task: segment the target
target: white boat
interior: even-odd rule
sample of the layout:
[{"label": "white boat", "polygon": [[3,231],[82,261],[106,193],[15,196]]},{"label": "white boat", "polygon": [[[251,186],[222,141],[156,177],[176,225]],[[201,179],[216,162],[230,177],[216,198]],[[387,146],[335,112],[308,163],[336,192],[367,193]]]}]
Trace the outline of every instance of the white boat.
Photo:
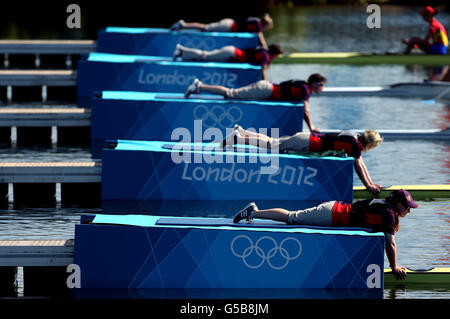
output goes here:
[{"label": "white boat", "polygon": [[[390,139],[399,139],[422,140],[450,140],[450,128],[442,129],[426,129],[404,130],[398,130],[392,129],[382,130],[377,130],[380,134],[385,140]],[[320,133],[337,133],[342,132],[342,130],[334,129],[322,129]],[[361,133],[365,131],[364,129],[353,129],[345,131],[350,131],[356,133]]]},{"label": "white boat", "polygon": [[450,82],[434,81],[425,81],[421,83],[401,83],[385,86],[357,87],[324,87],[322,94],[322,96],[381,96],[390,97],[413,98],[420,98],[426,100],[450,100]]}]

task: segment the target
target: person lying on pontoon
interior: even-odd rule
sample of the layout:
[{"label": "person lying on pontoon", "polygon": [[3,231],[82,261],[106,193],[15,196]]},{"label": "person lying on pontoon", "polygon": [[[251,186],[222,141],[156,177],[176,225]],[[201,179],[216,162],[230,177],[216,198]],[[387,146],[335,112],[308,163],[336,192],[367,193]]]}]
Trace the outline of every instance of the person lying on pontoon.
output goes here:
[{"label": "person lying on pontoon", "polygon": [[360,179],[365,186],[372,194],[376,195],[380,192],[382,185],[376,184],[372,181],[370,175],[362,157],[362,151],[366,152],[380,145],[384,140],[376,130],[368,130],[360,135],[350,132],[345,131],[338,133],[328,133],[328,134],[313,132],[298,132],[291,136],[285,136],[277,138],[272,138],[267,135],[244,129],[238,125],[235,125],[232,134],[226,137],[222,142],[220,147],[226,147],[227,145],[242,144],[252,145],[265,148],[276,148],[279,153],[302,152],[344,151],[345,154],[354,158],[354,167],[357,174]]},{"label": "person lying on pontoon", "polygon": [[255,219],[266,219],[299,225],[337,227],[341,226],[360,227],[368,228],[375,232],[384,232],[386,241],[385,247],[390,266],[392,270],[398,279],[406,279],[406,274],[405,269],[397,265],[397,253],[395,237],[395,233],[399,230],[400,226],[399,217],[403,218],[409,213],[411,208],[416,208],[419,206],[414,202],[410,193],[406,190],[400,189],[392,192],[384,199],[373,199],[357,201],[352,204],[348,204],[338,201],[329,201],[314,207],[296,211],[291,211],[281,208],[275,208],[260,210],[255,203],[250,203],[243,209],[234,216],[233,223],[239,223],[242,219],[251,222]]},{"label": "person lying on pontoon", "polygon": [[414,37],[410,39],[403,39],[402,42],[406,44],[407,47],[404,53],[409,54],[414,48],[418,48],[428,54],[446,54],[447,50],[448,42],[447,32],[443,26],[434,16],[439,12],[431,6],[426,6],[421,12],[422,17],[425,21],[429,23],[429,30],[427,35],[425,39]]},{"label": "person lying on pontoon", "polygon": [[193,82],[187,89],[184,97],[188,97],[192,94],[198,94],[201,92],[206,92],[223,96],[227,99],[264,100],[286,101],[295,102],[304,102],[304,119],[311,131],[319,132],[321,131],[312,124],[308,101],[312,92],[320,95],[326,82],[326,78],[319,74],[312,74],[307,81],[297,80],[291,80],[283,82],[279,84],[274,84],[267,80],[261,80],[240,88],[229,88],[218,85],[208,85],[204,84],[196,78]]},{"label": "person lying on pontoon", "polygon": [[226,18],[216,22],[205,24],[206,23],[190,22],[186,22],[182,19],[173,24],[170,28],[170,30],[175,31],[183,29],[192,29],[209,32],[245,32],[258,33],[260,44],[267,49],[267,45],[263,33],[264,32],[273,28],[273,21],[269,14],[265,14],[260,18],[256,17],[240,18],[236,19]]},{"label": "person lying on pontoon", "polygon": [[232,62],[247,63],[262,66],[262,78],[263,80],[267,79],[266,72],[268,67],[273,59],[275,59],[283,53],[279,45],[275,44],[271,44],[268,48],[262,46],[258,46],[254,48],[240,49],[231,45],[222,47],[222,48],[209,51],[186,47],[180,44],[177,44],[173,56],[174,62],[178,57],[183,61],[221,62]]}]

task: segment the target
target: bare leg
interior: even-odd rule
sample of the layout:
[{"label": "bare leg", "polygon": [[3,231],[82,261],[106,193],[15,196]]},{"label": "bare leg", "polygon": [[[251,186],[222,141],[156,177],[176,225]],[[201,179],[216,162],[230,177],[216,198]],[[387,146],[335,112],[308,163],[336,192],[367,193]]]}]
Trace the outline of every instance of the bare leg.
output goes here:
[{"label": "bare leg", "polygon": [[[239,144],[250,145],[268,149],[271,148],[271,138],[266,135],[254,132],[243,130],[242,128],[237,131],[238,135],[234,135],[236,131],[233,132],[233,138],[228,137],[221,142],[220,146],[222,149],[226,145],[232,145]],[[251,134],[245,134],[247,133],[253,133]]]},{"label": "bare leg", "polygon": [[244,139],[245,140],[245,144],[257,146],[265,148],[270,148],[271,138],[265,134],[253,132],[248,130],[240,129],[239,130],[240,138]]},{"label": "bare leg", "polygon": [[205,24],[196,22],[188,22],[183,25],[183,29],[197,29],[203,31],[205,30]]},{"label": "bare leg", "polygon": [[241,136],[245,137],[254,138],[258,138],[268,140],[270,141],[270,137],[264,134],[255,132],[248,130],[243,129],[239,129],[239,132]]},{"label": "bare leg", "polygon": [[234,46],[225,46],[221,48],[208,51],[209,50],[203,50],[192,48],[186,47],[179,44],[177,46],[181,52],[181,56],[183,61],[204,61],[221,62],[225,62],[229,61],[235,56],[234,52],[235,48]]},{"label": "bare leg", "polygon": [[253,218],[266,219],[283,222],[288,223],[289,211],[285,209],[279,208],[272,208],[274,209],[261,210],[257,210],[253,212]]},{"label": "bare leg", "polygon": [[225,97],[228,90],[228,88],[223,86],[217,85],[207,85],[202,83],[199,87],[201,92],[206,92],[214,94],[221,95]]}]

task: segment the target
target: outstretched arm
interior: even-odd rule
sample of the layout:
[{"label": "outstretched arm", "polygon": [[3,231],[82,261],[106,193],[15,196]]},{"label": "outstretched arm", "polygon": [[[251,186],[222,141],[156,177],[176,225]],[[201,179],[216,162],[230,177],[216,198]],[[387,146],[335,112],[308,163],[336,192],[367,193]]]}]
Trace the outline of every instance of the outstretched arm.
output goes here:
[{"label": "outstretched arm", "polygon": [[266,42],[264,37],[263,32],[259,32],[258,35],[259,41],[261,46],[267,49],[268,49],[268,46]]},{"label": "outstretched arm", "polygon": [[310,130],[311,131],[320,132],[320,131],[317,127],[316,129],[312,123],[311,116],[309,110],[309,103],[308,101],[304,101],[304,119],[308,126]]},{"label": "outstretched arm", "polygon": [[396,247],[395,236],[391,234],[387,233],[385,233],[385,248],[387,257],[391,268],[398,280],[399,279],[404,279],[406,278],[406,274],[405,270],[401,267],[398,266],[396,262]]},{"label": "outstretched arm", "polygon": [[267,80],[267,69],[268,67],[265,63],[262,67],[262,80]]},{"label": "outstretched arm", "polygon": [[362,157],[357,158],[359,159],[355,159],[354,164],[355,170],[358,176],[364,185],[369,191],[375,195],[376,195],[380,192],[381,186],[381,185],[374,184],[371,179]]}]

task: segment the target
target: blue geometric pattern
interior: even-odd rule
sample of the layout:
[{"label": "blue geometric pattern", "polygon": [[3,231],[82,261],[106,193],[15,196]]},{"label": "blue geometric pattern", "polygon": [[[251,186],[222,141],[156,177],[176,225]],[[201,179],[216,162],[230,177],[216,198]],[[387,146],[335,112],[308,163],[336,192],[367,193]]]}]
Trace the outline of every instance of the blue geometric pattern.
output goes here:
[{"label": "blue geometric pattern", "polygon": [[[226,162],[226,157],[220,152],[203,151],[185,152],[191,158],[191,163],[174,163],[172,156],[178,152],[164,148],[165,145],[172,145],[176,143],[150,141],[141,143],[140,148],[138,141],[120,141],[115,150],[109,149],[103,150],[102,185],[102,200],[109,200],[246,200],[250,201],[259,200],[339,200],[351,203],[353,198],[353,158],[322,157],[317,158],[294,155],[274,155],[270,156],[258,155],[255,162],[251,163],[249,153],[227,151],[230,162]],[[196,155],[214,155],[220,157],[224,163],[209,163],[202,159],[202,163],[192,163]],[[262,174],[261,169],[277,162],[279,169],[275,174]],[[127,149],[119,149],[122,144],[126,145]]]},{"label": "blue geometric pattern", "polygon": [[227,133],[227,129],[231,130],[234,124],[239,124],[243,127],[248,128],[252,127],[259,131],[263,128],[267,128],[269,135],[272,128],[278,128],[280,136],[294,134],[302,129],[304,108],[303,104],[263,102],[258,101],[220,100],[194,99],[186,99],[180,94],[171,94],[171,98],[157,97],[157,93],[146,94],[147,98],[125,97],[126,91],[114,98],[93,98],[92,103],[91,123],[92,153],[94,158],[100,158],[105,139],[117,139],[170,141],[172,133],[176,128],[183,128],[190,132],[193,141],[194,138],[194,120],[201,121],[201,135],[209,128],[215,128],[221,131],[223,138]]},{"label": "blue geometric pattern", "polygon": [[[94,225],[76,225],[75,261],[83,270],[82,287],[87,288],[278,288],[367,288],[368,266],[374,264],[383,269],[384,247],[384,237],[382,233],[356,235],[350,231],[333,231],[307,232],[278,229],[267,231],[257,231],[237,229],[225,229],[218,227],[137,227],[114,225]],[[109,268],[106,272],[103,267]]]},{"label": "blue geometric pattern", "polygon": [[144,62],[125,62],[121,59],[113,60],[103,55],[94,61],[84,60],[79,61],[77,73],[77,95],[79,103],[88,104],[93,92],[99,92],[105,90],[139,91],[146,92],[168,92],[183,93],[196,77],[206,84],[217,85],[223,85],[233,88],[241,87],[262,79],[261,67],[247,64],[223,63],[196,63],[165,61],[155,61],[151,60]]},{"label": "blue geometric pattern", "polygon": [[245,33],[229,32],[225,33],[219,32],[202,32],[189,30],[172,32],[167,29],[155,29],[147,28],[143,29],[135,28],[106,28],[106,30],[100,30],[98,34],[97,47],[97,52],[102,52],[124,54],[132,54],[162,56],[172,56],[177,43],[190,47],[205,50],[211,50],[220,48],[227,45],[233,45],[242,49],[259,46],[259,40],[256,33]]}]

